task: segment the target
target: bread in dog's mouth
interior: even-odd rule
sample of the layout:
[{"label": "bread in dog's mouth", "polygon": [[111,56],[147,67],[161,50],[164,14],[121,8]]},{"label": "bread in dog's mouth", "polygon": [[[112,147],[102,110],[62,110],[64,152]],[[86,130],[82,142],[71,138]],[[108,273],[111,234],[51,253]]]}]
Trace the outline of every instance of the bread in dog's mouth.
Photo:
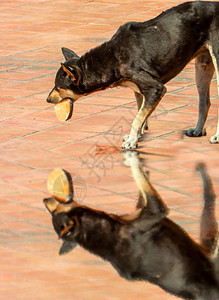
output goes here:
[{"label": "bread in dog's mouth", "polygon": [[56,104],[55,105],[55,110],[57,118],[61,121],[65,121],[69,120],[72,116],[73,112],[73,100],[70,98],[64,98]]},{"label": "bread in dog's mouth", "polygon": [[50,174],[47,181],[47,186],[48,190],[52,196],[61,202],[65,202],[72,201],[73,196],[73,192],[71,175],[66,171],[62,169],[56,168]]}]

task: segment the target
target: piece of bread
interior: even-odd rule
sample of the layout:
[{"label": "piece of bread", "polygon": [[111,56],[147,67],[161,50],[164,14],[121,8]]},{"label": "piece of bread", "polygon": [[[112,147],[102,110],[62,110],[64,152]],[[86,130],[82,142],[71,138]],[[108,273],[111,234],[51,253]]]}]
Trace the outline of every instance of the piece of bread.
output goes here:
[{"label": "piece of bread", "polygon": [[50,174],[48,178],[47,185],[48,190],[53,197],[62,202],[65,202],[72,201],[73,197],[73,188],[71,176],[69,173],[62,169],[57,168],[53,170]]},{"label": "piece of bread", "polygon": [[66,98],[55,105],[55,110],[57,118],[61,121],[66,121],[70,119],[72,115],[73,111],[73,103],[71,99]]}]

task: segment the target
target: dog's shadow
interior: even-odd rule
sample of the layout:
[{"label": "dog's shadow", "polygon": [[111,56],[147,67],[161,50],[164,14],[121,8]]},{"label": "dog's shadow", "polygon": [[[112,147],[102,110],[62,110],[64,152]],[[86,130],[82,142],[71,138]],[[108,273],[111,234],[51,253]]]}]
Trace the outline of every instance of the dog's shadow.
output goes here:
[{"label": "dog's shadow", "polygon": [[[87,250],[110,262],[120,275],[129,280],[143,280],[148,281],[159,286],[168,292],[184,299],[219,299],[218,269],[218,228],[215,216],[215,195],[211,180],[203,163],[198,164],[196,169],[200,174],[203,182],[204,192],[204,203],[200,227],[200,244],[196,243],[182,228],[167,217],[168,209],[158,193],[149,180],[149,174],[145,171],[136,151],[124,151],[124,164],[131,168],[133,177],[139,189],[139,195],[135,211],[130,214],[124,215],[111,214],[82,205],[76,202],[73,194],[69,202],[61,203],[53,196],[43,200],[51,215],[54,228],[59,237],[64,241],[59,254],[69,253],[78,244]],[[74,186],[70,179],[68,184]]]}]

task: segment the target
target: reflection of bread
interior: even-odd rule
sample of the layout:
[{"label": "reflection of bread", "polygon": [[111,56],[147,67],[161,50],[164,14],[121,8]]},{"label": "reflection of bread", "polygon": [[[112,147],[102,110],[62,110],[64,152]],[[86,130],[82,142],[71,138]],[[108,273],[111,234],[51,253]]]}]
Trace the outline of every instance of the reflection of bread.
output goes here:
[{"label": "reflection of bread", "polygon": [[57,118],[61,121],[66,121],[71,118],[73,111],[73,103],[71,99],[66,98],[55,105],[55,110]]},{"label": "reflection of bread", "polygon": [[62,202],[64,202],[71,201],[73,197],[73,190],[71,176],[66,171],[56,168],[58,169],[54,169],[50,174],[48,178],[47,185],[48,190],[53,197]]}]

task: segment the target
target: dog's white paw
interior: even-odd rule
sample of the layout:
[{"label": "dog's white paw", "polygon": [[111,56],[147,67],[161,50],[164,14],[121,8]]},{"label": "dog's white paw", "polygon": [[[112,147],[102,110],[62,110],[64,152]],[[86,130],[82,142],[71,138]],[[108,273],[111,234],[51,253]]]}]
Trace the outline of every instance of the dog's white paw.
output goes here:
[{"label": "dog's white paw", "polygon": [[215,135],[211,137],[209,141],[210,143],[214,144],[219,143],[219,136],[217,135]]},{"label": "dog's white paw", "polygon": [[122,149],[135,149],[137,148],[137,144],[138,140],[137,138],[134,138],[130,136],[128,136],[128,138],[124,141],[122,145]]}]

